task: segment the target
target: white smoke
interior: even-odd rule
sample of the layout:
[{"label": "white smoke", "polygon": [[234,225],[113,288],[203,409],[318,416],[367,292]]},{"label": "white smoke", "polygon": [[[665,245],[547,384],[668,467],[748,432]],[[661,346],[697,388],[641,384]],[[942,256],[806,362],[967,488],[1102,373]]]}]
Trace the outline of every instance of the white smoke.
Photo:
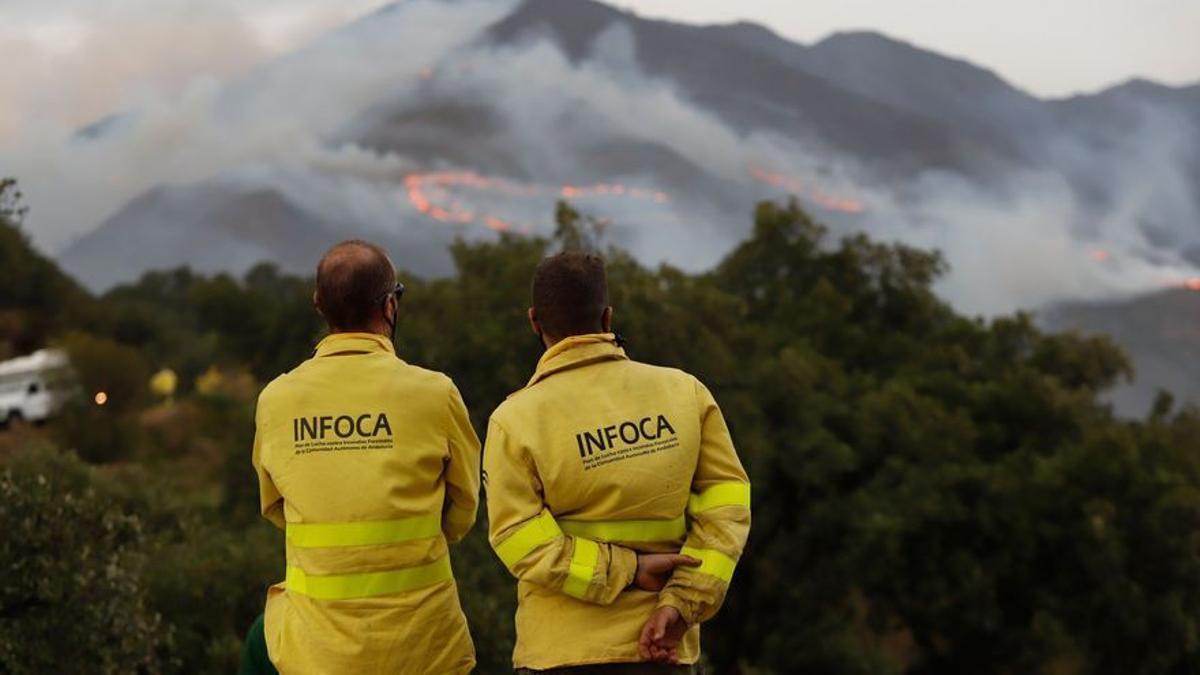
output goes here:
[{"label": "white smoke", "polygon": [[988,315],[1037,308],[1062,300],[1098,300],[1164,288],[1196,272],[1175,253],[1147,257],[1148,245],[1135,220],[1124,216],[1131,195],[1119,194],[1121,206],[1104,218],[1087,223],[1092,232],[1084,238],[1071,226],[1085,218],[1088,211],[1058,172],[1046,171],[1007,176],[1004,197],[989,189],[982,189],[957,175],[931,172],[920,174],[906,190],[917,195],[914,203],[898,204],[891,193],[873,189],[867,201],[871,204],[870,228],[874,236],[942,251],[952,269],[938,285],[938,292],[961,310]]},{"label": "white smoke", "polygon": [[[422,69],[432,60],[475,36],[484,27],[511,10],[512,2],[473,0],[451,4],[432,0],[413,0],[322,39],[307,48],[228,81],[202,77],[191,80],[182,91],[172,94],[153,89],[130,94],[106,128],[92,139],[78,139],[71,118],[53,117],[23,126],[20,133],[0,142],[0,174],[19,177],[33,215],[28,223],[36,245],[53,252],[90,230],[142,191],[159,184],[191,183],[231,170],[262,167],[302,171],[332,151],[323,139],[383,94],[414,86]],[[223,47],[224,40],[210,34],[209,46]]]},{"label": "white smoke", "polygon": [[[711,265],[749,231],[752,197],[781,192],[750,180],[751,167],[766,165],[824,193],[855,198],[867,207],[861,216],[831,216],[838,233],[862,228],[875,236],[942,250],[953,268],[938,290],[961,310],[991,314],[1067,299],[1103,298],[1162,287],[1196,272],[1179,255],[1180,246],[1198,241],[1194,191],[1176,155],[1196,133],[1189,124],[1147,112],[1115,146],[1098,149],[1084,138],[1063,137],[1045,149],[1044,169],[1006,175],[983,187],[954,174],[923,172],[895,184],[868,183],[853,162],[831,156],[815,139],[785,139],[768,133],[738,133],[714,115],[689,102],[672,83],[648,78],[639,67],[633,34],[617,22],[597,36],[589,58],[574,64],[548,40],[499,49],[472,44],[483,29],[513,9],[514,0],[410,0],[259,68],[240,71],[235,77],[195,79],[175,95],[144,91],[115,109],[127,111],[94,138],[70,140],[71,127],[60,119],[23,127],[21,135],[0,142],[0,174],[20,177],[34,213],[29,224],[37,244],[53,252],[92,228],[139,193],[158,184],[185,184],[214,179],[282,190],[296,204],[328,221],[348,221],[386,231],[419,216],[405,200],[401,184],[410,171],[473,168],[453,165],[427,166],[417,159],[330,142],[369,127],[420,97],[483,101],[503,119],[499,142],[517,159],[521,186],[547,188],[542,198],[507,204],[506,218],[547,227],[556,184],[596,179],[581,167],[613,138],[658,148],[707,176],[714,194],[672,194],[670,203],[582,199],[580,205],[612,219],[620,242],[649,263],[664,259],[692,270]],[[1087,203],[1063,174],[1094,174],[1107,191],[1107,204]],[[609,177],[658,191],[656,166]],[[1176,240],[1168,245],[1146,236],[1147,219],[1167,229]]]},{"label": "white smoke", "polygon": [[[1195,148],[1198,129],[1186,121],[1158,109],[1138,106],[1123,137],[1106,139],[1100,147],[1078,134],[1060,134],[1046,150],[1046,169],[1009,173],[985,190],[958,177],[935,173],[920,174],[906,190],[919,195],[915,205],[891,205],[886,193],[877,196],[883,217],[874,219],[880,235],[943,250],[953,269],[939,288],[957,307],[986,315],[1040,307],[1064,300],[1103,300],[1167,288],[1197,275],[1197,267],[1182,256],[1186,247],[1200,242],[1197,186],[1189,183],[1180,150]],[[1103,188],[1103,199],[1088,200],[1063,177],[1086,172]],[[1150,236],[1147,225],[1153,225],[1159,234]]]}]

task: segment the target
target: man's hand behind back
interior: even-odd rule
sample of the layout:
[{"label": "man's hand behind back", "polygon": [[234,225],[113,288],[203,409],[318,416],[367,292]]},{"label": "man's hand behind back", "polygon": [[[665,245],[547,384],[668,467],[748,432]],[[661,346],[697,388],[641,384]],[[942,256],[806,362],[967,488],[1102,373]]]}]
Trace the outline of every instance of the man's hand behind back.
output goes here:
[{"label": "man's hand behind back", "polygon": [[702,562],[695,558],[679,554],[638,554],[637,559],[637,568],[633,583],[638,588],[645,591],[658,592],[664,588],[674,569],[679,566],[699,566]]},{"label": "man's hand behind back", "polygon": [[642,660],[668,664],[678,663],[678,647],[688,627],[676,607],[664,606],[656,609],[644,626],[639,639],[639,652]]}]

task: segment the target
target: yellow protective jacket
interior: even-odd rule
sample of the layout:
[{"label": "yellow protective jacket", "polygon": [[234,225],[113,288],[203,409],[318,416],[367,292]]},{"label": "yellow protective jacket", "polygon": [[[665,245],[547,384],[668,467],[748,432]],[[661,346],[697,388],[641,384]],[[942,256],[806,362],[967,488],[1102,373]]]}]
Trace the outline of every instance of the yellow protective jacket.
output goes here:
[{"label": "yellow protective jacket", "polygon": [[[699,655],[699,623],[713,616],[721,604],[750,530],[750,486],[713,395],[695,378],[681,371],[630,361],[610,333],[570,337],[547,350],[527,386],[508,398],[490,418],[484,454],[490,542],[501,560],[518,580],[517,638],[513,666],[540,669],[572,665],[639,661],[638,640],[642,627],[657,606],[673,605],[691,625],[678,653],[682,662],[694,663]],[[659,594],[629,588],[636,572],[636,552],[680,552],[702,559],[700,568],[677,568],[667,587]]]},{"label": "yellow protective jacket", "polygon": [[262,515],[286,530],[287,580],[268,589],[265,629],[269,657],[282,674],[466,673],[475,665],[474,651],[451,572],[447,542],[459,541],[473,525],[478,504],[479,443],[458,390],[446,376],[407,364],[396,357],[389,339],[375,334],[341,333],[324,338],[313,357],[269,384],[258,397],[253,463],[259,477]]}]

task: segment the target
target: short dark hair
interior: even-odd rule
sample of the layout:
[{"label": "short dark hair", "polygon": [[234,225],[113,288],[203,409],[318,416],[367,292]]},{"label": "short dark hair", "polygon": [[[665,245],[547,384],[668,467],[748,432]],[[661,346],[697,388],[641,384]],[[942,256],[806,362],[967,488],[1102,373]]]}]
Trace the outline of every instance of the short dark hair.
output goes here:
[{"label": "short dark hair", "polygon": [[609,304],[604,260],[596,254],[573,251],[567,251],[545,258],[540,262],[535,271],[532,284],[532,302],[535,313],[544,333],[553,338],[563,338],[573,335],[595,333],[603,330],[602,317],[604,310]]},{"label": "short dark hair", "polygon": [[318,308],[333,330],[344,331],[369,331],[374,314],[387,294],[395,288],[396,280],[395,271],[385,251],[375,244],[361,240],[348,240],[335,245],[324,254],[317,267],[316,282],[316,301]]}]

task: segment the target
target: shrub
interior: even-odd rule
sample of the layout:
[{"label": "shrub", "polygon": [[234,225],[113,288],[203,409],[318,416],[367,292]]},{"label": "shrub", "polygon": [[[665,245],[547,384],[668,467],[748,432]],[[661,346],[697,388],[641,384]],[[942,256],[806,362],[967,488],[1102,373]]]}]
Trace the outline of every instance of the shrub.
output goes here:
[{"label": "shrub", "polygon": [[0,475],[0,570],[5,581],[0,587],[0,671],[8,673],[95,672],[114,673],[161,672],[157,654],[169,648],[171,636],[159,615],[150,608],[143,579],[145,535],[140,518],[127,512],[102,479],[76,458],[43,444],[32,444],[15,452]]}]

